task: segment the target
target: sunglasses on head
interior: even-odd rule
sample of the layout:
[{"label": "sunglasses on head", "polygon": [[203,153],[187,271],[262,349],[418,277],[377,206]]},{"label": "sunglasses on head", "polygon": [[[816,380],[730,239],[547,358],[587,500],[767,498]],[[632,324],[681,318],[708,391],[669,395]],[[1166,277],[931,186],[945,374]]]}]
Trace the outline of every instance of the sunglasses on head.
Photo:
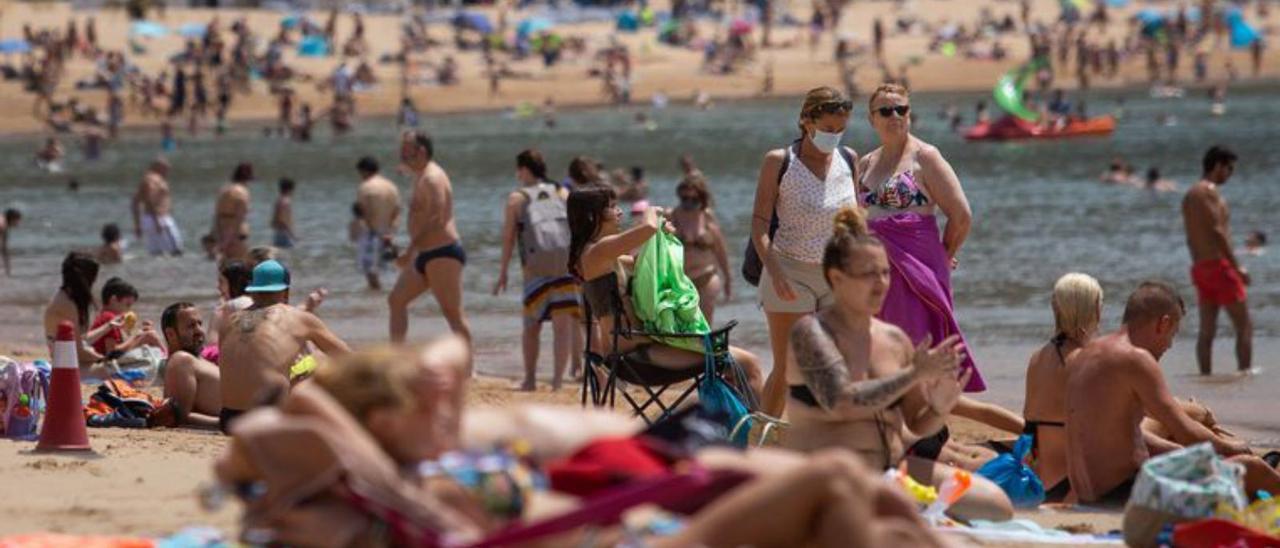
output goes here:
[{"label": "sunglasses on head", "polygon": [[852,101],[848,100],[843,100],[839,101],[831,101],[820,104],[811,110],[811,116],[816,116],[828,114],[844,114],[852,111],[853,107]]},{"label": "sunglasses on head", "polygon": [[881,107],[875,110],[883,117],[889,118],[896,114],[901,117],[906,117],[910,110],[910,105],[899,105],[897,106],[891,106]]}]

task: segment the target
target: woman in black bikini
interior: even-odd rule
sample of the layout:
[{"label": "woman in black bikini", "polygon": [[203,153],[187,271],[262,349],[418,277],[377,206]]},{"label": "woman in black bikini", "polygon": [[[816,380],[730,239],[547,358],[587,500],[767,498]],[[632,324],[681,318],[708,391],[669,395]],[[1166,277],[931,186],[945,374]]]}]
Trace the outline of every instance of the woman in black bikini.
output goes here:
[{"label": "woman in black bikini", "polygon": [[[923,455],[917,446],[929,443],[943,428],[972,372],[957,375],[964,354],[955,335],[930,348],[924,343],[915,346],[901,329],[876,318],[889,288],[890,267],[883,244],[868,232],[864,210],[855,206],[842,209],[835,218],[835,232],[824,249],[822,267],[835,304],[798,320],[790,332],[790,361],[786,373],[789,395],[787,409],[791,425],[785,441],[786,448],[807,452],[838,447],[854,451],[875,470],[904,466],[914,479],[928,485],[942,485],[957,469]],[[993,483],[975,475],[971,488],[949,511],[961,519],[1009,520],[1013,508],[1007,496]]]},{"label": "woman in black bikini", "polygon": [[[610,333],[619,316],[637,326],[629,301],[620,289],[628,287],[627,278],[634,265],[634,259],[629,253],[639,248],[660,229],[659,211],[655,208],[647,209],[638,223],[623,232],[620,227],[621,212],[614,192],[611,187],[597,186],[579,189],[571,193],[567,202],[567,212],[571,235],[569,271],[583,282],[583,296],[595,320],[596,336],[592,337],[593,351],[602,354],[611,350],[606,347],[612,338],[600,335]],[[670,369],[700,368],[704,366],[704,355],[659,343],[645,337],[620,337],[616,351],[627,353],[630,360]],[[758,357],[737,347],[730,347],[732,357],[742,368],[754,393],[760,394],[762,378]]]},{"label": "woman in black bikini", "polygon": [[1063,502],[1070,490],[1067,474],[1065,421],[1066,409],[1067,358],[1086,344],[1098,331],[1102,307],[1103,292],[1097,280],[1087,274],[1071,273],[1063,276],[1055,283],[1052,300],[1056,329],[1054,337],[1032,355],[1027,369],[1024,411],[1026,433],[1033,435],[1033,468],[1042,481],[1046,490],[1046,502]]},{"label": "woman in black bikini", "polygon": [[724,236],[714,214],[711,210],[712,199],[705,178],[700,175],[692,175],[684,178],[675,189],[680,202],[679,208],[671,212],[670,219],[675,229],[675,233],[684,245],[684,271],[697,288],[699,296],[699,306],[708,322],[714,326],[713,317],[717,298],[723,295],[726,301],[732,297],[731,280]]}]

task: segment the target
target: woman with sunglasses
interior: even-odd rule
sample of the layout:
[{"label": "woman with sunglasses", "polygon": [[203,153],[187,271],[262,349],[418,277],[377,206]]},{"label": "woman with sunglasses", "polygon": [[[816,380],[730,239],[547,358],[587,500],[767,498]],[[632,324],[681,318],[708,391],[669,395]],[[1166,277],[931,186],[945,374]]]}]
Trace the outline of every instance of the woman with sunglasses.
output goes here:
[{"label": "woman with sunglasses", "polygon": [[712,198],[705,178],[701,174],[687,175],[675,188],[680,206],[671,212],[670,219],[676,235],[684,245],[684,271],[697,288],[699,296],[699,306],[708,322],[712,325],[716,301],[722,293],[726,301],[732,297],[731,282],[725,239],[715,215],[711,210]]},{"label": "woman with sunglasses", "polygon": [[832,218],[844,207],[858,203],[854,183],[856,155],[851,149],[839,146],[852,109],[852,103],[841,92],[829,87],[821,87],[808,91],[801,110],[798,125],[802,135],[791,146],[766,153],[758,178],[751,230],[751,242],[764,265],[759,284],[760,301],[766,314],[774,363],[762,400],[764,412],[780,417],[785,405],[788,338],[793,324],[800,318],[830,304],[833,296],[823,276],[822,253],[831,232]]},{"label": "woman with sunglasses", "polygon": [[[868,211],[870,228],[884,244],[892,267],[892,280],[879,318],[904,330],[917,345],[928,337],[937,342],[956,335],[965,342],[954,315],[950,273],[958,264],[957,256],[970,230],[971,210],[956,174],[937,148],[911,135],[909,95],[906,89],[896,84],[883,84],[874,91],[870,98],[869,121],[882,145],[865,155],[859,163],[857,188],[860,202]],[[961,371],[973,371],[965,390],[970,393],[985,390],[985,385],[971,357],[972,351],[964,344],[966,356],[961,365]],[[940,235],[935,214],[938,209],[947,217],[945,226]]]}]

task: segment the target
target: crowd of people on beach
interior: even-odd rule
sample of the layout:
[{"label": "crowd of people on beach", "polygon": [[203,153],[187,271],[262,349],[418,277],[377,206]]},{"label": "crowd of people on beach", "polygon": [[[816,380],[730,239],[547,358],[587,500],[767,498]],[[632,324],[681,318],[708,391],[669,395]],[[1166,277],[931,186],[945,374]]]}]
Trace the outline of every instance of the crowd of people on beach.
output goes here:
[{"label": "crowd of people on beach", "polygon": [[[735,488],[694,513],[672,544],[776,538],[781,543],[859,538],[870,547],[898,537],[923,545],[942,543],[903,498],[875,478],[879,471],[900,469],[921,484],[941,487],[962,470],[972,472],[1008,447],[951,440],[947,420],[963,416],[1012,435],[1032,435],[1035,468],[1052,501],[1123,505],[1144,460],[1202,441],[1245,469],[1245,492],[1280,492],[1279,454],[1258,457],[1199,404],[1173,397],[1159,364],[1188,311],[1182,296],[1165,281],[1143,281],[1126,299],[1121,327],[1100,335],[1103,300],[1099,282],[1085,273],[1068,273],[1051,289],[1055,336],[1030,357],[1021,414],[964,395],[985,390],[978,351],[967,342],[957,322],[951,280],[974,219],[959,176],[939,150],[911,133],[911,93],[899,84],[883,84],[870,94],[865,113],[879,145],[862,155],[842,143],[857,106],[830,86],[809,91],[797,117],[798,140],[763,155],[742,275],[757,286],[768,329],[773,368],[745,348],[725,347],[723,353],[741,375],[724,378],[765,416],[788,418],[780,449],[682,454],[678,460],[744,474]],[[485,435],[558,447],[631,435],[635,429],[585,412],[555,411],[558,433],[518,430],[516,420],[463,421],[466,386],[473,371],[471,332],[462,298],[468,258],[454,217],[452,184],[429,133],[408,129],[397,142],[400,164],[413,178],[407,203],[373,158],[361,158],[350,229],[358,267],[372,290],[382,289],[381,273],[393,263],[400,271],[387,295],[389,348],[354,350],[316,314],[326,295],[322,289],[293,306],[286,251],[295,241],[289,179],[280,181],[272,218],[272,247],[252,247],[248,219],[254,165],[241,162],[217,195],[205,252],[217,263],[219,300],[211,315],[190,301],[168,304],[156,325],[131,311],[140,293],[125,280],[111,278],[94,294],[100,264],[119,257],[117,224],[103,227],[104,246],[93,253],[71,252],[62,263],[61,284],[44,312],[44,332],[51,342],[63,321],[74,324],[81,371],[98,379],[111,375],[114,361],[143,346],[168,353],[158,380],[179,424],[222,429],[239,441],[217,465],[225,482],[281,478],[297,471],[253,461],[264,454],[245,449],[285,434],[292,419],[320,420],[346,435],[321,435],[339,451],[405,465],[478,446],[471,436]],[[670,371],[703,370],[706,356],[657,336],[609,336],[642,323],[634,301],[640,249],[665,233],[679,241],[683,273],[705,320],[723,320],[715,302],[734,293],[729,248],[714,209],[713,186],[688,154],[679,158],[678,208],[655,208],[642,170],[608,170],[584,155],[571,160],[565,181],[553,180],[539,151],[526,148],[512,162],[518,185],[504,200],[500,271],[493,294],[507,290],[509,262],[519,256],[522,276],[524,390],[536,389],[542,324],[553,324],[553,390],[569,378],[591,377],[623,363]],[[1232,244],[1227,204],[1218,191],[1233,175],[1238,157],[1216,145],[1203,155],[1201,179],[1187,190],[1182,206],[1200,320],[1196,354],[1201,374],[1212,374],[1212,346],[1222,310],[1234,325],[1238,371],[1252,373],[1252,328],[1245,289],[1251,281]],[[132,202],[133,228],[152,256],[179,255],[185,247],[171,215],[167,162],[156,159],[145,173]],[[474,538],[497,531],[521,513],[469,507],[471,499],[432,491],[399,509],[427,515],[439,533]],[[976,475],[969,490],[948,511],[958,519],[1010,519],[1013,505],[1000,486]],[[415,350],[406,349],[410,304],[429,290],[452,333]],[[757,506],[780,504],[783,496],[797,501],[765,527],[728,528]],[[271,522],[284,536],[315,534],[284,522]],[[597,420],[611,425],[567,434],[568,425]],[[485,488],[437,477],[450,489],[474,493]],[[15,210],[0,227],[0,244],[21,219]],[[408,243],[396,244],[402,207],[406,212]],[[342,534],[378,534],[356,522]],[[843,528],[852,523],[875,524],[854,536]],[[382,478],[393,491],[421,486]],[[322,500],[307,500],[298,509],[319,511]]]}]

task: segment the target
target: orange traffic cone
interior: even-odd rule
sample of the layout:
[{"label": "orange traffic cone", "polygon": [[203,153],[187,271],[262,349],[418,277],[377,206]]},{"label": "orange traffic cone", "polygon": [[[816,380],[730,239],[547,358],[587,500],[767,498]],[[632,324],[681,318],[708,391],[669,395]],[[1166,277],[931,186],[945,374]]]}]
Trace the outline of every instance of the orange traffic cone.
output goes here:
[{"label": "orange traffic cone", "polygon": [[91,451],[82,404],[77,352],[73,324],[67,320],[58,325],[56,340],[53,345],[53,366],[47,408],[36,451]]}]

